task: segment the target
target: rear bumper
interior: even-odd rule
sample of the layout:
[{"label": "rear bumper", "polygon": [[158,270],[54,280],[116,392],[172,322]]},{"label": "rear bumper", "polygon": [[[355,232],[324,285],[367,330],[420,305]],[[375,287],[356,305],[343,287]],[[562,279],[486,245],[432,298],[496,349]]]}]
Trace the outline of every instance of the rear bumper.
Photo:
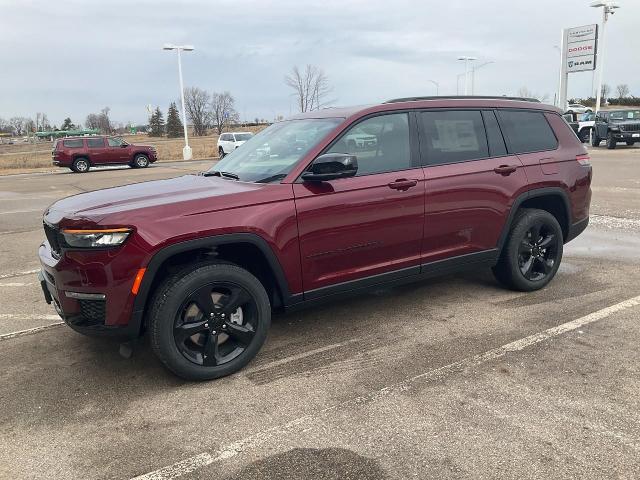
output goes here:
[{"label": "rear bumper", "polygon": [[587,228],[589,221],[589,217],[588,217],[575,223],[570,226],[568,234],[565,243],[566,243],[574,239],[579,235]]}]

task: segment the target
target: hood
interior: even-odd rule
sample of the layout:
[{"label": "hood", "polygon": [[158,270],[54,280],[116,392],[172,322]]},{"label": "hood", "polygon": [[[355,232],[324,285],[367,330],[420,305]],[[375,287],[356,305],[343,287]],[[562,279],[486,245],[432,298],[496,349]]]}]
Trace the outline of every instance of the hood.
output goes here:
[{"label": "hood", "polygon": [[142,216],[146,217],[167,218],[173,216],[192,215],[271,201],[271,195],[264,196],[259,193],[271,185],[259,184],[223,179],[215,176],[207,177],[200,175],[187,175],[170,179],[145,182],[74,195],[56,202],[49,207],[45,213],[45,219],[52,224],[56,224],[65,219],[76,225],[85,222],[95,223],[114,221],[133,221]]}]

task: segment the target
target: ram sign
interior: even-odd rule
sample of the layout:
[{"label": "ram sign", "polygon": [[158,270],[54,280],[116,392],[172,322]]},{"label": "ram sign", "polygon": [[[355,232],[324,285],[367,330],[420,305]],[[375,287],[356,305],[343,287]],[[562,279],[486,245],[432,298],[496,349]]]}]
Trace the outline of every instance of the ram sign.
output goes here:
[{"label": "ram sign", "polygon": [[576,72],[581,71],[594,70],[596,65],[597,41],[597,36],[598,28],[597,24],[583,26],[567,29],[565,31],[565,37],[564,46],[565,50],[563,58],[566,60],[565,72]]}]

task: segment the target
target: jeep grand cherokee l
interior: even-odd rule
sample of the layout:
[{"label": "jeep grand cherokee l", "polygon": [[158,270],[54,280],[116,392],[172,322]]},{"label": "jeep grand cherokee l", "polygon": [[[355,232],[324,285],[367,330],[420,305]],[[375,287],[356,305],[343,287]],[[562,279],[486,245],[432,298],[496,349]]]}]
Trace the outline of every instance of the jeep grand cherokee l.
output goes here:
[{"label": "jeep grand cherokee l", "polygon": [[153,146],[129,144],[120,137],[96,136],[70,137],[59,139],[54,142],[52,153],[52,163],[57,166],[66,167],[77,173],[86,173],[92,166],[103,165],[129,165],[133,168],[144,168],[157,160],[157,153]]},{"label": "jeep grand cherokee l", "polygon": [[[328,109],[305,113],[270,126],[203,173],[83,193],[56,202],[43,213],[46,239],[39,249],[43,294],[70,327],[88,335],[138,336],[147,331],[155,354],[171,371],[187,379],[213,379],[239,370],[255,356],[266,338],[273,310],[284,310],[367,290],[382,284],[400,284],[466,268],[492,268],[497,279],[509,288],[527,292],[542,288],[554,277],[560,264],[564,245],[584,230],[588,223],[592,169],[585,149],[554,106],[502,98],[435,98],[399,99],[375,106]],[[356,147],[346,141],[354,131],[375,137],[376,141]]]}]

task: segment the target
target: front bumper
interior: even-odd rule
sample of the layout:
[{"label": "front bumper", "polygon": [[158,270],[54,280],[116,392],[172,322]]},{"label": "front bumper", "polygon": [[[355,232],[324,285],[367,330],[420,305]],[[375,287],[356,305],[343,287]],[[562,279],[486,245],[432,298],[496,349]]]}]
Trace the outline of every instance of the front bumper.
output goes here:
[{"label": "front bumper", "polygon": [[623,131],[612,131],[611,133],[614,138],[618,141],[629,141],[640,142],[640,132],[633,131],[629,132]]},{"label": "front bumper", "polygon": [[113,255],[113,251],[89,252],[68,251],[57,258],[52,254],[50,245],[45,240],[39,249],[41,268],[39,278],[46,303],[53,304],[56,311],[67,325],[80,333],[91,336],[100,336],[104,335],[130,338],[140,336],[141,330],[142,315],[132,315],[135,296],[130,292],[136,269],[125,269],[120,263],[128,255]]}]

